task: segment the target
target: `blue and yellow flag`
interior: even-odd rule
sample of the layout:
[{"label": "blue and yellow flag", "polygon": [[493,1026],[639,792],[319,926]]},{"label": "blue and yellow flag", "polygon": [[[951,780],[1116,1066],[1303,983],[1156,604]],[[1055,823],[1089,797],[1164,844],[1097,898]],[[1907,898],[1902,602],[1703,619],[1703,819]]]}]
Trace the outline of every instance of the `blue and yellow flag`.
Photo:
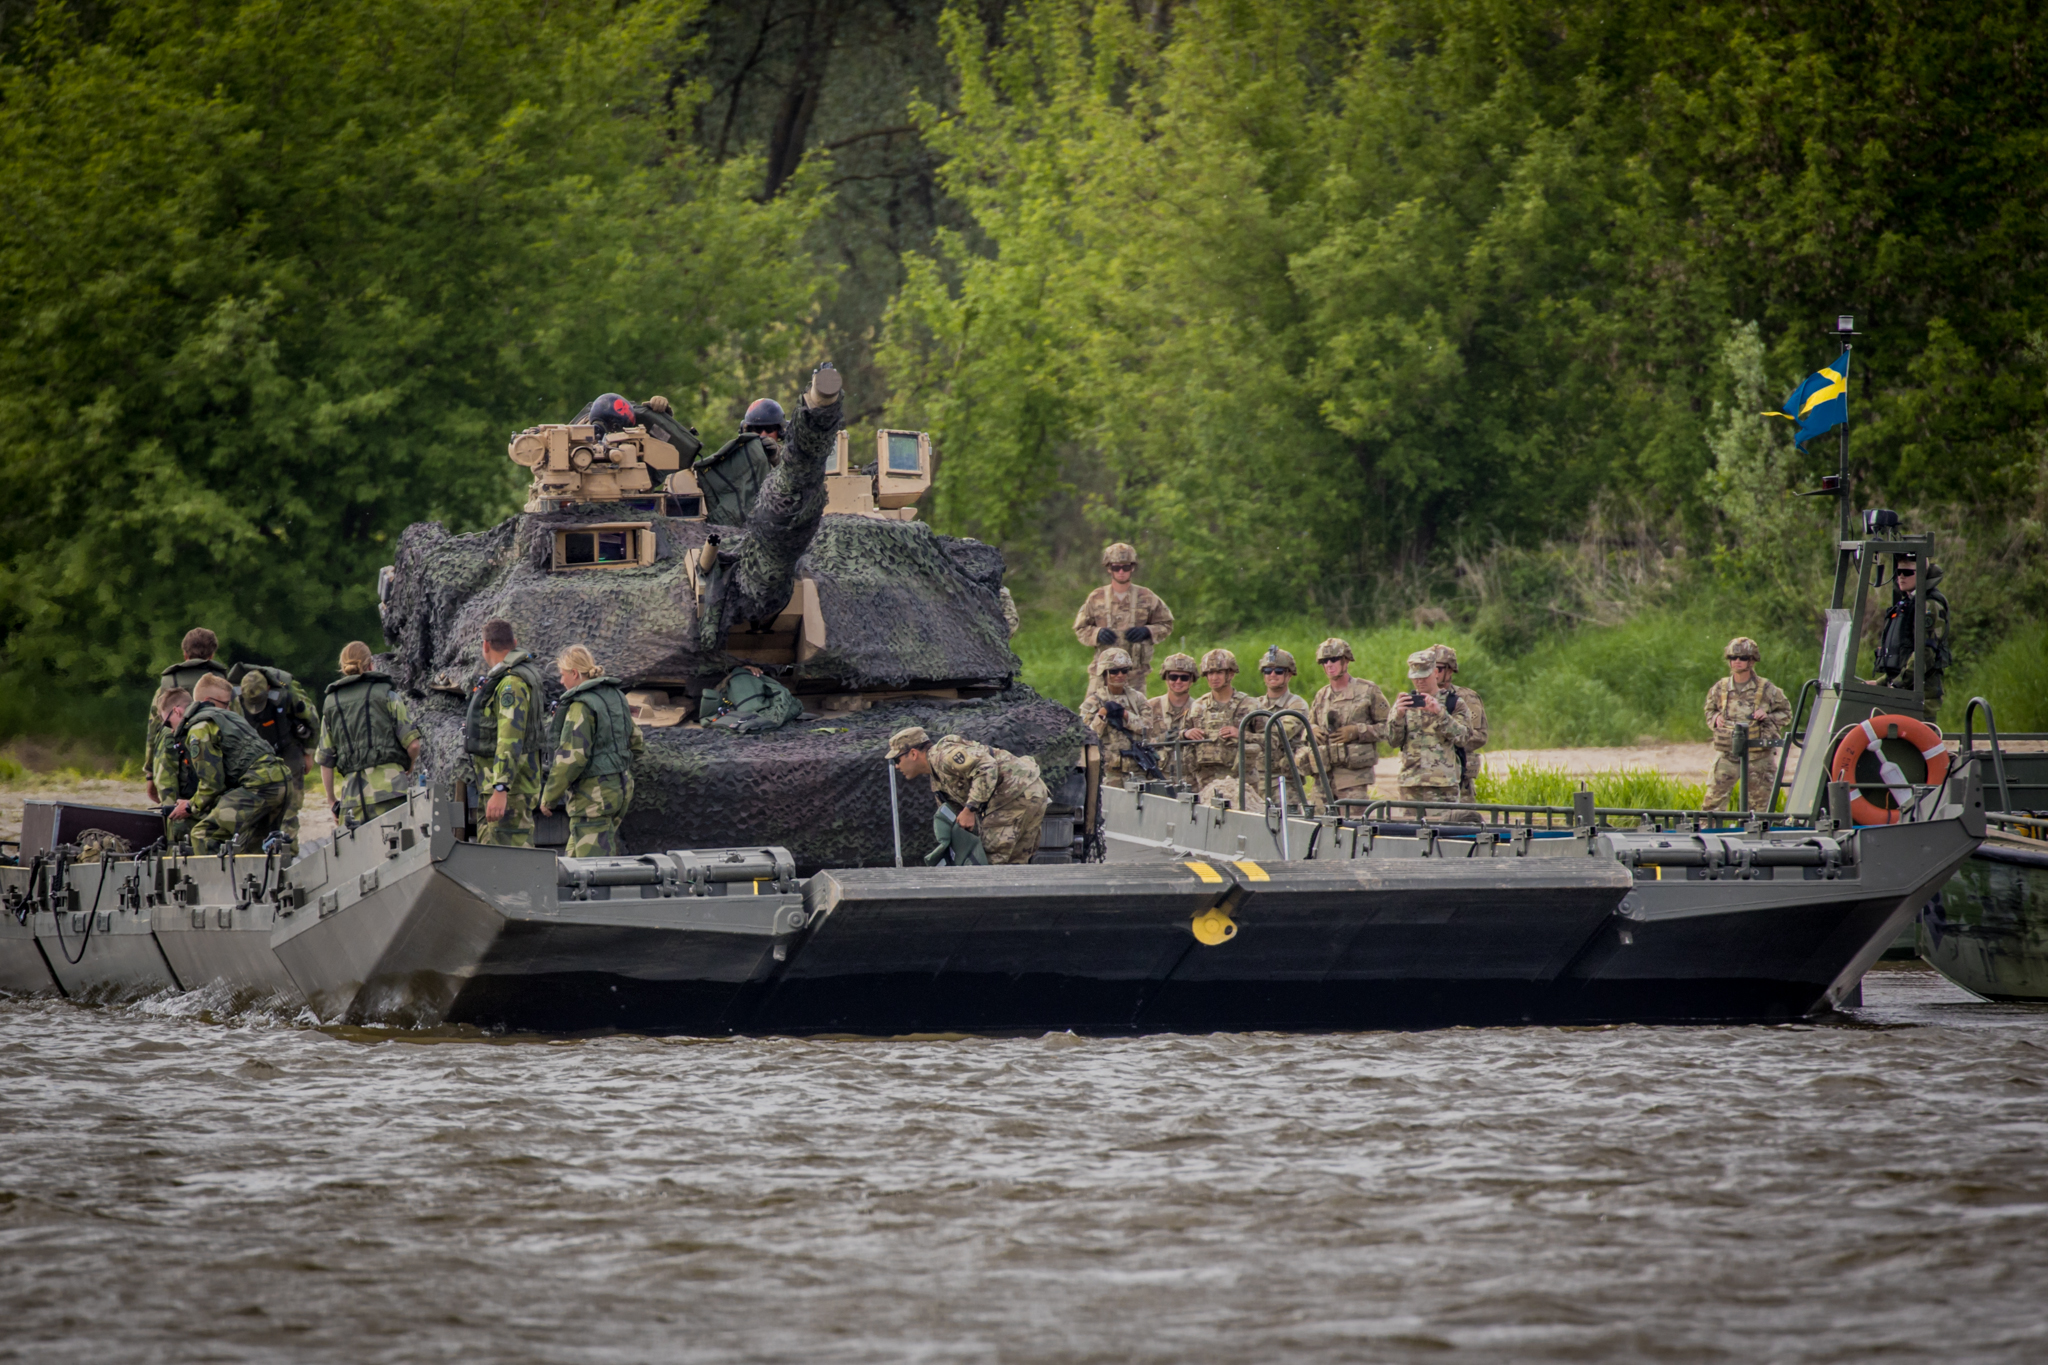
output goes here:
[{"label": "blue and yellow flag", "polygon": [[1851,353],[1846,347],[1836,362],[1808,377],[1788,396],[1781,409],[1767,412],[1762,415],[1780,417],[1797,422],[1795,445],[1801,449],[1814,438],[1847,422],[1846,392]]}]

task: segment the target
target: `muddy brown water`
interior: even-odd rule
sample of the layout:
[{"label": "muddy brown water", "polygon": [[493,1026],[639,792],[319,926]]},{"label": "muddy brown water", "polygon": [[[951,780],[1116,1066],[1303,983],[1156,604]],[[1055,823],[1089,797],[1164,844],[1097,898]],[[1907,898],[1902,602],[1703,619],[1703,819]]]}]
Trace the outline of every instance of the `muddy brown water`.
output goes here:
[{"label": "muddy brown water", "polygon": [[1329,1036],[848,1040],[487,1039],[314,1029],[262,1014],[216,1019],[202,994],[113,1008],[0,999],[0,1358],[42,1361],[1002,1361],[2041,1360],[2048,1352],[2048,1012],[1976,1003],[1919,967],[1874,972],[1861,1011],[1829,1024],[1742,1028],[1513,1029]]}]

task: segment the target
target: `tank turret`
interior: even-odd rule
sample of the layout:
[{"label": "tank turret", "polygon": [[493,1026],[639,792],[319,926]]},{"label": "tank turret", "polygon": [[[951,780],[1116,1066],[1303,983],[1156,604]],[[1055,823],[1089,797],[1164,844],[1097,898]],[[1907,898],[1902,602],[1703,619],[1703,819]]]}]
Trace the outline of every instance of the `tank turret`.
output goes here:
[{"label": "tank turret", "polygon": [[[665,443],[631,427],[604,434],[590,425],[529,428],[513,438],[508,454],[536,472],[526,511],[486,531],[457,535],[435,522],[408,527],[379,589],[390,673],[416,699],[430,774],[460,770],[462,695],[481,668],[480,629],[493,616],[512,622],[521,646],[545,666],[568,643],[588,644],[607,673],[635,691],[668,694],[649,714],[678,723],[650,727],[624,835],[632,850],[785,843],[806,867],[884,863],[892,857],[885,745],[891,730],[912,723],[1038,757],[1049,777],[1072,765],[1083,739],[1074,713],[1021,687],[999,599],[1005,564],[995,547],[937,534],[906,504],[930,484],[930,443],[920,432],[884,432],[874,468],[851,468],[836,379],[828,369],[792,415],[787,438],[742,527],[712,524],[692,501],[683,462],[657,481]],[[804,701],[806,718],[762,736],[699,728],[688,716],[695,698],[735,668],[760,666]],[[902,790],[904,830],[916,841],[934,806],[922,781]],[[557,469],[554,432],[569,455]]]}]

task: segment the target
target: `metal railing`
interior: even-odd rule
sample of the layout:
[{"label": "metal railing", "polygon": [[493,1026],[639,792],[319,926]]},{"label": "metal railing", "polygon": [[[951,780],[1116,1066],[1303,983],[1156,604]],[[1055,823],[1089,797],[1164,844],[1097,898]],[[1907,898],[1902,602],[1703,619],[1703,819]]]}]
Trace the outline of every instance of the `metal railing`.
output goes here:
[{"label": "metal railing", "polygon": [[1287,721],[1296,722],[1314,761],[1318,794],[1329,792],[1328,768],[1317,742],[1308,716],[1290,708],[1249,712],[1238,724],[1238,810],[1247,809],[1246,748],[1248,725],[1255,720],[1267,721],[1261,732],[1262,752],[1262,805],[1270,808],[1274,799],[1273,785],[1275,776],[1274,743],[1278,735],[1297,792],[1303,793],[1302,806],[1307,809],[1306,790],[1292,744],[1286,738]]}]

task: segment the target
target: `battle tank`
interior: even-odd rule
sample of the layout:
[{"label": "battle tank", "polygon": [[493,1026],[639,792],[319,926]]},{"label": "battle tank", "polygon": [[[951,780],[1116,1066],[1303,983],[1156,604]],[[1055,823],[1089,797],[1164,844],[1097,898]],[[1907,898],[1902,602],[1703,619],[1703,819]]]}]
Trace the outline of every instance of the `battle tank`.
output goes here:
[{"label": "battle tank", "polygon": [[[531,428],[512,437],[508,457],[534,473],[524,511],[485,531],[459,535],[434,522],[408,527],[378,588],[388,654],[380,662],[411,698],[422,732],[426,778],[471,777],[461,741],[467,692],[481,669],[481,626],[493,616],[508,620],[541,671],[551,704],[561,691],[550,662],[569,643],[586,643],[612,678],[643,696],[648,748],[634,766],[636,794],[622,834],[628,852],[753,844],[788,846],[801,870],[885,864],[895,857],[887,734],[905,724],[980,740],[1036,759],[1055,787],[1081,753],[1084,732],[1074,713],[1022,686],[1000,600],[1005,564],[995,547],[933,532],[909,505],[931,484],[931,443],[921,432],[880,432],[874,466],[856,467],[843,423],[838,375],[822,366],[739,525],[709,520],[724,503],[703,497],[674,421],[653,421],[644,405],[594,403],[570,423]],[[781,680],[805,705],[805,717],[769,734],[736,734],[684,719],[708,686],[748,664]],[[936,804],[921,782],[895,792],[905,836],[920,854]],[[542,819],[537,839],[560,844],[563,831]],[[1066,827],[1053,821],[1046,843],[1057,845]]]}]

